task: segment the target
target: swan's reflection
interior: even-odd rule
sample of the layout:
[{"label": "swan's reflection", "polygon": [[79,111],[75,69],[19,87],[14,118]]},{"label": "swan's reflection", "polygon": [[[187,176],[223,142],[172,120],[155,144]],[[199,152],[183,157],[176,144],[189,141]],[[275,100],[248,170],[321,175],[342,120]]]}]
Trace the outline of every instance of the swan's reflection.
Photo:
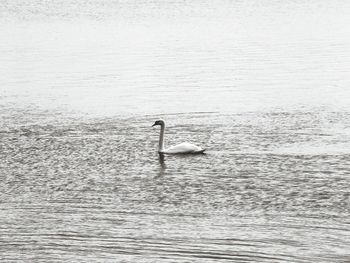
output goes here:
[{"label": "swan's reflection", "polygon": [[165,172],[166,167],[164,154],[160,153],[159,154],[158,159],[160,164],[160,168],[158,176],[163,176]]}]

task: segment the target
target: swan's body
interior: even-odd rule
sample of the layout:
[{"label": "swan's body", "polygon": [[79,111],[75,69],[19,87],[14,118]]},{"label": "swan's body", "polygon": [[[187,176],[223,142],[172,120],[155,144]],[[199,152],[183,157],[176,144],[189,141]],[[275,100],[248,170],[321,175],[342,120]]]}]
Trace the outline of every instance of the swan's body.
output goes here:
[{"label": "swan's body", "polygon": [[185,142],[180,144],[179,144],[168,148],[163,150],[162,153],[175,154],[195,153],[202,153],[205,151],[202,148],[197,146],[190,143]]},{"label": "swan's body", "polygon": [[161,127],[160,133],[159,142],[158,152],[162,154],[195,154],[204,153],[205,149],[201,149],[203,148],[197,146],[190,143],[185,142],[168,148],[165,148],[164,144],[164,140],[165,122],[162,120],[157,120],[152,126],[160,125]]}]

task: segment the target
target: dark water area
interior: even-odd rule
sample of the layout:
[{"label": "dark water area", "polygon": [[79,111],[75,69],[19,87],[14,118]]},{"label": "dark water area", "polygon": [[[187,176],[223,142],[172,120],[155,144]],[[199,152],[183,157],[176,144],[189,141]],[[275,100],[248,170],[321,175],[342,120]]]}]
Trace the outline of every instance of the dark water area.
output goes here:
[{"label": "dark water area", "polygon": [[168,120],[165,144],[170,145],[185,139],[208,147],[206,155],[160,157],[156,151],[159,130],[149,127],[158,116],[143,116],[120,119],[113,118],[66,123],[60,125],[40,124],[1,129],[1,183],[0,249],[3,261],[16,261],[147,262],[345,262],[349,260],[350,233],[349,224],[350,153],[347,146],[350,134],[340,129],[336,131],[329,128],[336,126],[350,127],[350,115],[346,113],[295,112],[258,113],[224,115],[215,113],[180,114],[161,116]]}]

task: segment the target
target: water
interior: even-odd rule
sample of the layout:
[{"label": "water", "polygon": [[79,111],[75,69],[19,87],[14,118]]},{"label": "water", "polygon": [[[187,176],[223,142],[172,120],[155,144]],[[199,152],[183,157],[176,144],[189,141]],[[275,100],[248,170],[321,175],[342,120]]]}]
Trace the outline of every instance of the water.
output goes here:
[{"label": "water", "polygon": [[[175,1],[50,1],[15,1],[0,2],[0,178],[0,261],[42,262],[346,262],[350,260],[350,95],[349,91],[350,45],[350,4],[346,1]],[[167,156],[160,158],[156,152],[159,130],[150,127],[158,117],[167,120],[166,145],[190,141],[207,148],[207,154],[198,156]]]}]

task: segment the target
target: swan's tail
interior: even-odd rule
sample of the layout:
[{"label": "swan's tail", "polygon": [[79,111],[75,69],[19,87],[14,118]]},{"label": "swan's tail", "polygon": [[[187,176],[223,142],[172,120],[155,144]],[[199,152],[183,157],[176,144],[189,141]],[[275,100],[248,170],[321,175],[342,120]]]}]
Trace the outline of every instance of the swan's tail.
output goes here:
[{"label": "swan's tail", "polygon": [[194,152],[194,153],[199,154],[205,154],[205,150],[207,149],[202,149],[199,151]]}]

